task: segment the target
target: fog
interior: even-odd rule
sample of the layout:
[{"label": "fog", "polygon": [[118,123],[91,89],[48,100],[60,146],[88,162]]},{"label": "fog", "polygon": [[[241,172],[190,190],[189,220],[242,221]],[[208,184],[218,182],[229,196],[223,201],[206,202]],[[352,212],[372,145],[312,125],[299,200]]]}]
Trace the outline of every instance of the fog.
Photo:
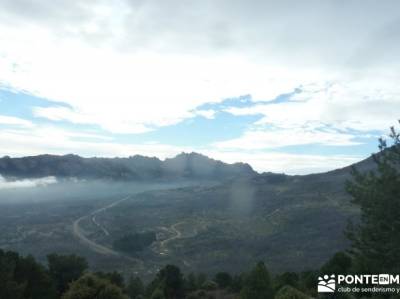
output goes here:
[{"label": "fog", "polygon": [[56,201],[65,200],[84,200],[106,199],[109,197],[124,196],[152,190],[171,189],[184,187],[194,185],[199,185],[198,181],[183,180],[167,182],[120,182],[105,180],[80,180],[72,178],[70,179],[58,179],[54,177],[46,177],[34,179],[26,179],[9,181],[0,176],[0,203],[14,203]]},{"label": "fog", "polygon": [[10,180],[6,180],[4,177],[0,175],[0,190],[3,189],[8,189],[25,188],[29,188],[41,186],[48,186],[46,185],[57,183],[57,179],[53,176],[46,177],[35,179]]}]

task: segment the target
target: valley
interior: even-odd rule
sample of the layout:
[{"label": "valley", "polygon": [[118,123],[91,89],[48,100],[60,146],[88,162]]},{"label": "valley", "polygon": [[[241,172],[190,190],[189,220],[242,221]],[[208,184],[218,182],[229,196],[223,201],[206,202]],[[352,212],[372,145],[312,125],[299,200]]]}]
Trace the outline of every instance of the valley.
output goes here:
[{"label": "valley", "polygon": [[[345,249],[349,244],[343,233],[349,219],[358,219],[358,209],[352,205],[344,187],[345,180],[349,178],[348,168],[327,173],[304,176],[291,176],[269,173],[254,175],[247,174],[223,180],[206,180],[194,177],[156,182],[107,181],[90,180],[60,181],[56,184],[37,188],[29,191],[13,190],[0,192],[0,247],[32,255],[42,261],[52,252],[77,254],[86,257],[93,270],[110,271],[118,270],[127,277],[132,274],[139,274],[146,279],[151,277],[166,264],[176,264],[186,273],[194,272],[213,273],[218,271],[239,272],[260,260],[265,261],[271,270],[278,273],[284,271],[299,271],[318,267],[337,251]],[[122,251],[115,247],[116,242],[130,236],[140,236],[154,233],[155,241],[139,250]],[[359,164],[360,168],[368,169],[369,161]],[[181,168],[188,173],[187,165]]]}]

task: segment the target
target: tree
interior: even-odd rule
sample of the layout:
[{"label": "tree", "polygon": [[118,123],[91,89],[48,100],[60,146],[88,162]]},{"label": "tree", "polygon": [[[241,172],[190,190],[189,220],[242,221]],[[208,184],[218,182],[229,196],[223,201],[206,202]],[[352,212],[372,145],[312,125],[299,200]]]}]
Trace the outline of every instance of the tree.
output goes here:
[{"label": "tree", "polygon": [[284,286],[290,286],[294,288],[298,288],[300,279],[298,274],[294,272],[285,272],[281,274],[276,276],[275,281],[275,290],[278,290]]},{"label": "tree", "polygon": [[320,274],[319,271],[317,271],[307,270],[300,273],[299,290],[300,290],[312,296],[312,297],[316,297],[317,295],[315,284]]},{"label": "tree", "polygon": [[399,135],[392,126],[390,136],[393,144],[389,146],[386,140],[380,139],[379,153],[372,156],[376,166],[376,170],[365,173],[361,173],[357,169],[353,169],[352,176],[352,180],[348,182],[347,189],[353,198],[353,202],[359,205],[361,209],[361,215],[360,222],[356,225],[350,224],[347,234],[352,242],[352,250],[350,251],[355,261],[355,270],[359,272],[368,273],[400,273],[400,250],[400,209],[400,140]]},{"label": "tree", "polygon": [[241,299],[266,299],[273,298],[273,290],[270,275],[264,263],[260,261],[251,272],[247,276],[244,283],[244,286],[241,292]]},{"label": "tree", "polygon": [[222,288],[226,288],[230,286],[232,282],[232,277],[229,273],[225,272],[220,272],[215,275],[215,281],[221,289]]},{"label": "tree", "polygon": [[187,292],[191,292],[197,290],[198,288],[196,275],[192,272],[190,273],[189,273],[185,279],[185,289]]},{"label": "tree", "polygon": [[51,278],[46,269],[40,264],[36,262],[32,255],[24,258],[20,258],[19,262],[15,270],[15,275],[17,279],[23,279],[25,286],[24,297],[29,298],[48,299],[56,297],[56,289],[54,283]]},{"label": "tree", "polygon": [[244,274],[239,274],[241,275],[235,275],[232,277],[232,281],[231,284],[230,289],[232,292],[239,293],[241,290],[243,286],[244,276]]},{"label": "tree", "polygon": [[160,290],[162,294],[166,299],[174,299],[183,298],[184,294],[184,283],[183,276],[179,268],[173,265],[167,265],[159,271],[155,279],[150,283],[146,292],[152,299],[155,295],[159,296]]},{"label": "tree", "polygon": [[106,272],[98,271],[100,272],[96,272],[95,275],[103,279],[109,280],[112,284],[114,284],[122,289],[126,288],[125,287],[124,279],[122,275],[118,272],[116,271],[110,272]]},{"label": "tree", "polygon": [[35,260],[32,256],[24,257],[21,256],[17,253],[9,251],[7,252],[0,250],[0,298],[6,298],[21,299],[25,298],[36,299],[51,299],[56,298],[56,292],[53,282],[44,267],[35,261]]},{"label": "tree", "polygon": [[55,281],[57,290],[60,294],[64,293],[70,283],[76,280],[81,277],[84,272],[88,267],[88,263],[84,258],[74,255],[65,255],[51,254],[47,256],[49,272],[54,281]]},{"label": "tree", "polygon": [[321,267],[321,272],[324,274],[349,274],[351,270],[352,264],[352,260],[350,255],[344,252],[337,252],[332,258]]},{"label": "tree", "polygon": [[152,294],[150,299],[166,299],[165,295],[164,297],[164,292],[160,289],[156,289]]},{"label": "tree", "polygon": [[122,293],[122,289],[105,279],[100,278],[93,274],[87,273],[77,280],[71,283],[69,289],[63,294],[62,299],[94,299],[92,298],[101,299],[128,299],[128,297]]},{"label": "tree", "polygon": [[211,280],[207,280],[206,283],[205,281],[201,287],[203,290],[212,291],[217,289],[218,287],[217,283]]},{"label": "tree", "polygon": [[207,275],[204,273],[199,273],[197,276],[196,280],[197,282],[197,288],[200,288],[207,280]]},{"label": "tree", "polygon": [[283,286],[278,292],[275,297],[275,299],[307,299],[311,297],[303,293],[295,288],[291,286]]},{"label": "tree", "polygon": [[145,291],[144,285],[142,281],[139,277],[135,277],[131,276],[128,283],[127,288],[127,294],[131,297],[129,298],[134,299],[139,298],[139,297],[144,295],[144,291]]}]

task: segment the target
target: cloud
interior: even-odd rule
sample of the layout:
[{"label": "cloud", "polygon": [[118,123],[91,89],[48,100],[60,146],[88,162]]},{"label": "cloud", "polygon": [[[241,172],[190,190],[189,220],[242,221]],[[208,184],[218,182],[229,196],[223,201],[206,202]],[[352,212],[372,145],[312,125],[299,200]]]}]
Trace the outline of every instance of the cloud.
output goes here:
[{"label": "cloud", "polygon": [[382,85],[377,82],[372,82],[360,80],[351,82],[353,84],[335,83],[331,83],[325,86],[311,85],[302,87],[285,102],[253,105],[253,106],[243,108],[231,107],[225,109],[225,111],[234,115],[261,115],[264,117],[255,124],[260,125],[271,126],[286,129],[304,128],[312,130],[328,126],[332,129],[340,130],[373,131],[385,131],[394,123],[399,116],[398,109],[400,106],[400,86],[394,84],[391,86],[386,83],[386,89],[382,89]]},{"label": "cloud", "polygon": [[3,177],[0,174],[0,190],[3,189],[7,189],[26,188],[30,188],[42,186],[46,186],[50,184],[54,184],[58,182],[56,178],[51,176],[35,179],[12,180],[7,180]]},{"label": "cloud", "polygon": [[143,124],[132,121],[127,121],[124,119],[115,119],[121,116],[119,115],[111,115],[108,113],[100,114],[84,113],[77,112],[71,108],[63,107],[33,107],[33,115],[37,117],[45,118],[54,121],[68,121],[75,124],[84,124],[97,125],[106,130],[113,133],[124,133],[137,134],[147,132],[153,130],[149,127],[147,127]]},{"label": "cloud", "polygon": [[313,130],[296,129],[261,130],[259,129],[246,131],[241,137],[225,141],[217,142],[215,146],[221,149],[243,149],[250,150],[278,148],[288,146],[314,144],[320,144],[330,146],[347,146],[359,144],[358,142],[354,141],[355,136],[353,135],[335,132],[328,132]]},{"label": "cloud", "polygon": [[21,0],[4,0],[1,5],[3,22],[22,27],[26,24],[48,29],[54,34],[64,38],[74,38],[92,45],[106,45],[128,52],[146,50],[167,52],[200,54],[229,51],[242,52],[273,61],[304,65],[327,63],[334,65],[356,65],[396,61],[399,45],[399,36],[398,25],[400,18],[400,4],[395,0],[388,0],[384,2],[351,0],[345,2],[312,0],[299,4],[289,0],[279,1],[252,1],[251,6],[247,1],[237,0],[224,0],[216,1],[208,0],[186,3],[176,0],[165,1],[120,0],[116,1],[104,0],[94,2],[88,0],[73,2],[65,0],[51,1],[42,0],[31,3]]},{"label": "cloud", "polygon": [[18,156],[37,155],[45,153],[52,154],[66,154],[73,153],[88,157],[97,156],[102,157],[129,156],[137,154],[148,156],[156,156],[160,158],[172,157],[177,154],[183,151],[191,152],[191,148],[179,147],[154,142],[137,144],[118,142],[107,136],[86,132],[63,129],[57,127],[37,126],[36,128],[28,130],[18,130],[4,129],[0,131],[0,143],[2,146],[0,149],[0,156],[8,155],[13,157]]},{"label": "cloud", "polygon": [[323,172],[348,166],[361,160],[366,157],[354,155],[326,155],[296,154],[292,154],[276,152],[269,152],[253,150],[249,151],[240,150],[242,151],[233,150],[229,151],[225,150],[207,150],[202,152],[216,159],[222,160],[228,163],[233,163],[239,161],[244,161],[252,166],[256,171],[263,172],[285,173],[293,175],[295,174],[300,175]]},{"label": "cloud", "polygon": [[27,120],[15,117],[10,116],[0,115],[0,125],[5,125],[21,127],[28,127],[26,128],[32,127],[34,126],[32,122]]},{"label": "cloud", "polygon": [[207,110],[196,110],[195,113],[197,115],[199,115],[205,118],[210,119],[214,119],[216,112],[216,111],[209,109]]},{"label": "cloud", "polygon": [[[76,3],[64,0],[54,1],[39,0],[33,4],[20,0],[16,1],[6,0],[1,3],[0,41],[2,45],[0,52],[0,81],[19,89],[23,89],[44,97],[69,104],[72,108],[40,108],[35,114],[53,119],[98,125],[113,133],[139,133],[178,123],[195,115],[191,112],[202,103],[221,101],[226,98],[251,94],[254,101],[269,100],[302,84],[317,82],[323,84],[332,80],[353,84],[354,78],[365,77],[365,82],[375,82],[376,77],[398,83],[395,74],[399,45],[397,23],[400,18],[398,1],[386,1],[378,4],[374,1],[363,1],[361,10],[359,1],[347,1],[339,4],[335,1],[309,1],[300,5],[287,1],[255,1],[250,5],[244,1],[207,1],[184,3],[174,0],[167,3],[160,1],[83,1]],[[386,95],[393,91],[382,82],[378,87]]]}]

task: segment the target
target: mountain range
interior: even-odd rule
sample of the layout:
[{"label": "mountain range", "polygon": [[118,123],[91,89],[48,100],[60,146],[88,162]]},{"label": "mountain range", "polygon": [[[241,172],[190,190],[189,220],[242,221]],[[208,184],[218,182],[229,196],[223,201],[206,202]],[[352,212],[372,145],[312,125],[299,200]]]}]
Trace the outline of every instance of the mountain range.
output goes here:
[{"label": "mountain range", "polygon": [[173,158],[166,159],[163,161],[154,157],[148,157],[137,155],[126,158],[84,158],[77,155],[70,154],[61,156],[53,155],[47,155],[31,156],[19,158],[11,158],[7,156],[0,158],[0,174],[6,178],[34,178],[50,176],[54,176],[60,178],[72,177],[86,179],[100,179],[123,180],[127,181],[132,180],[146,180],[169,179],[185,178],[192,179],[227,179],[240,176],[257,175],[250,165],[242,163],[229,164],[218,161],[197,153],[182,153]]},{"label": "mountain range", "polygon": [[[242,162],[230,164],[219,161],[198,153],[193,152],[179,154],[173,158],[168,158],[164,160],[154,157],[148,157],[140,155],[131,156],[126,158],[101,158],[97,157],[87,158],[72,154],[62,155],[52,155],[46,154],[42,155],[13,158],[6,156],[0,158],[0,175],[10,179],[33,178],[52,176],[60,178],[66,178],[70,177],[87,179],[135,180],[168,179],[184,178],[201,179],[217,179],[222,180],[246,176],[270,176],[274,173],[266,173],[260,174],[253,170],[249,164]],[[347,176],[353,166],[362,171],[367,171],[374,168],[373,160],[371,157],[354,164],[340,169],[322,173],[307,175],[303,177],[334,177]]]}]

